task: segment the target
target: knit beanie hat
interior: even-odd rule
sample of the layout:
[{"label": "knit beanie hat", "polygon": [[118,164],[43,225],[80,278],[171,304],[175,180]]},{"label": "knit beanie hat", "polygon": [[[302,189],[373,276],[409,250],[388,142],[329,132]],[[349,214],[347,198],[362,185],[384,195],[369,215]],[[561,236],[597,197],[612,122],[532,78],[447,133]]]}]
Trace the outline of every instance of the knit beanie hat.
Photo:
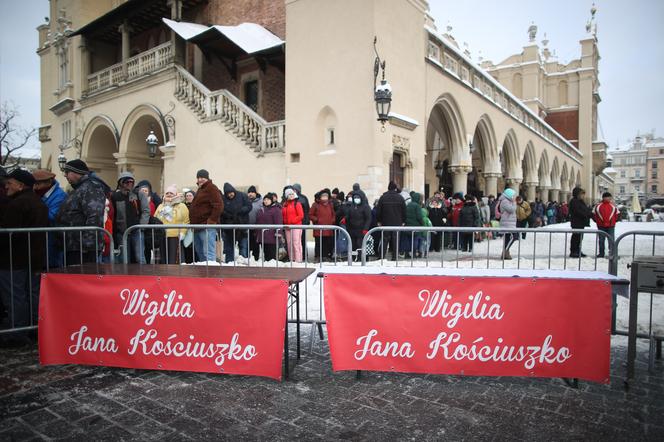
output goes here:
[{"label": "knit beanie hat", "polygon": [[209,180],[209,173],[207,170],[203,169],[202,169],[198,171],[196,175],[196,178],[204,178]]},{"label": "knit beanie hat", "polygon": [[121,172],[118,178],[118,183],[120,183],[128,179],[134,180],[135,182],[135,179],[132,173],[128,171],[123,171],[125,172]]},{"label": "knit beanie hat", "polygon": [[175,184],[169,186],[165,189],[165,193],[170,193],[174,195],[177,195],[178,192],[177,187]]},{"label": "knit beanie hat", "polygon": [[247,191],[247,193],[257,193],[257,190],[255,186],[253,185],[249,186],[249,187]]},{"label": "knit beanie hat", "polygon": [[506,198],[511,199],[514,197],[515,193],[514,189],[510,188],[506,188],[503,193],[503,194]]},{"label": "knit beanie hat", "polygon": [[86,175],[90,173],[90,171],[86,163],[80,159],[76,159],[68,162],[64,165],[63,171],[68,171],[82,175]]}]

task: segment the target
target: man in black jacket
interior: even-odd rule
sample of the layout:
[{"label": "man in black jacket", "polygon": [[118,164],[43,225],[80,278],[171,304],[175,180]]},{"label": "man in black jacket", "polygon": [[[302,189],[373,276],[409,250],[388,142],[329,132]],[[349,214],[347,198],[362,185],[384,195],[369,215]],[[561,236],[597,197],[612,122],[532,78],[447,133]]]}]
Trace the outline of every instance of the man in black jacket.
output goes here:
[{"label": "man in black jacket", "polygon": [[[582,229],[590,225],[590,220],[592,217],[592,210],[584,203],[585,191],[579,187],[575,187],[572,192],[573,197],[569,203],[569,214],[572,229]],[[581,248],[582,234],[573,232],[570,243],[570,257],[574,258],[585,257],[586,255],[581,252]]]},{"label": "man in black jacket", "polygon": [[[221,224],[248,224],[249,220],[249,214],[252,209],[252,204],[246,193],[237,191],[230,183],[224,183],[223,193],[224,210],[221,217]],[[247,230],[243,230],[239,229],[235,230],[226,229],[222,230],[223,248],[226,263],[234,261],[235,242],[238,243],[240,255],[246,259],[248,256],[248,239]]]},{"label": "man in black jacket", "polygon": [[[392,180],[388,185],[388,191],[381,196],[378,202],[376,215],[378,226],[404,226],[406,217],[406,206],[405,201],[399,192],[396,184]],[[385,231],[383,236],[382,247],[382,257],[386,256],[388,248],[388,242],[392,256],[392,260],[396,260],[398,255],[397,240],[397,231]]]},{"label": "man in black jacket", "polygon": [[[0,236],[0,271],[0,302],[8,311],[8,316],[4,311],[0,312],[0,329],[36,325],[39,299],[39,274],[44,266],[44,259],[47,251],[44,233],[26,233]],[[0,220],[0,228],[16,228],[49,227],[48,208],[33,190],[35,180],[30,172],[16,168],[7,178],[5,186],[9,200]]]}]

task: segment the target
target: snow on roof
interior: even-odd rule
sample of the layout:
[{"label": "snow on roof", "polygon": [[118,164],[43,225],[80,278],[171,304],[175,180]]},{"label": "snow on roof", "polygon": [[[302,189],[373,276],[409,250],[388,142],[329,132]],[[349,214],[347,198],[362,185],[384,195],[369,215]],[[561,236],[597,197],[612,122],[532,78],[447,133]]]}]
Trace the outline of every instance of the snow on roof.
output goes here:
[{"label": "snow on roof", "polygon": [[388,116],[396,118],[416,126],[420,125],[418,121],[414,119],[394,112],[390,112]]},{"label": "snow on roof", "polygon": [[284,41],[260,25],[253,23],[245,23],[235,26],[226,26],[216,25],[209,27],[195,23],[181,22],[177,22],[162,17],[163,22],[184,39],[189,40],[193,39],[201,34],[213,29],[230,40],[248,54],[254,53],[283,45]]},{"label": "snow on roof", "polygon": [[209,29],[208,27],[200,24],[184,22],[177,22],[166,18],[162,18],[163,22],[184,39],[187,40]]}]

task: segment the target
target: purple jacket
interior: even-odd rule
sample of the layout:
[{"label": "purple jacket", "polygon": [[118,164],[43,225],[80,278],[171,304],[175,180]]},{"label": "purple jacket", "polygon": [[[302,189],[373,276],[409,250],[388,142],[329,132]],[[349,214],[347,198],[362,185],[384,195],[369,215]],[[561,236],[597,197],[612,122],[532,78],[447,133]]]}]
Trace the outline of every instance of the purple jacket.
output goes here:
[{"label": "purple jacket", "polygon": [[[274,204],[270,205],[272,206],[266,207],[264,206],[259,209],[256,214],[256,224],[264,224],[283,225],[282,209]],[[258,243],[264,242],[266,244],[276,244],[275,230],[266,230],[263,232],[260,228],[254,231],[256,239]]]}]

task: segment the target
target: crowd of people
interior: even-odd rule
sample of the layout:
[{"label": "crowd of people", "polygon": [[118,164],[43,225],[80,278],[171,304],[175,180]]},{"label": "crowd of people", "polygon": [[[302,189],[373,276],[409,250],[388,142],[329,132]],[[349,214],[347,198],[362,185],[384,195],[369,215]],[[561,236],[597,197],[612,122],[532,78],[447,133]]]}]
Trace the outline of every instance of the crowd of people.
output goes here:
[{"label": "crowd of people", "polygon": [[[27,171],[15,168],[8,176],[0,167],[0,177],[5,182],[0,188],[0,228],[71,227],[102,228],[111,233],[116,248],[122,244],[125,233],[129,231],[126,253],[132,263],[152,263],[175,264],[223,260],[227,262],[253,260],[330,261],[357,254],[368,231],[377,226],[393,227],[371,234],[365,242],[366,254],[385,259],[415,259],[446,248],[472,251],[475,242],[491,239],[493,232],[463,232],[456,234],[427,231],[396,232],[402,227],[537,227],[570,220],[572,228],[585,228],[593,218],[611,237],[619,213],[608,192],[593,209],[585,204],[583,189],[575,188],[570,203],[526,201],[509,187],[498,196],[476,197],[455,192],[449,199],[441,190],[424,202],[419,192],[407,192],[390,181],[386,192],[371,205],[357,182],[347,194],[337,188],[324,188],[316,192],[310,201],[299,184],[285,186],[280,193],[270,192],[261,195],[254,185],[243,192],[226,182],[219,188],[203,168],[196,173],[197,189],[180,189],[175,185],[167,186],[162,196],[155,193],[149,180],[138,181],[129,171],[120,173],[113,189],[80,160],[66,162],[63,173],[72,190],[66,192],[60,187],[55,174],[47,170]],[[0,235],[0,248],[11,251],[0,256],[0,285],[3,306],[9,305],[9,293],[31,293],[33,306],[37,303],[40,270],[47,268],[118,260],[109,238],[98,229],[43,234],[24,234]],[[22,296],[15,303],[14,325],[29,323],[28,296]],[[520,237],[514,233],[504,233],[502,259],[511,259],[510,248]],[[570,257],[581,257],[581,234],[574,233],[571,240]],[[306,230],[299,226],[310,226],[315,243],[313,258],[307,255]],[[184,225],[180,227],[146,230],[130,227],[145,224]],[[186,225],[220,225],[238,226],[224,229],[202,228],[189,229]],[[243,225],[278,225],[284,228],[244,229]],[[600,241],[598,256],[605,256],[604,241]],[[348,231],[350,241],[336,230]],[[339,226],[333,230],[316,226]]]}]

